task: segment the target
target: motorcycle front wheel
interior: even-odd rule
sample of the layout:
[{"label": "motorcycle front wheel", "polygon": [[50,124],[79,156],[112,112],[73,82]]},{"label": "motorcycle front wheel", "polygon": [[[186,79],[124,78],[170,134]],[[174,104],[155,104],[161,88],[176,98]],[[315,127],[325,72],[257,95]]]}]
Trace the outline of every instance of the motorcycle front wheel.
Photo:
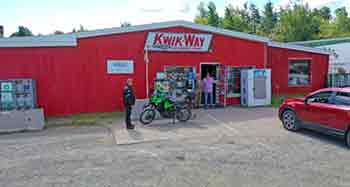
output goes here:
[{"label": "motorcycle front wheel", "polygon": [[140,118],[140,122],[144,125],[148,125],[148,124],[152,123],[152,122],[155,118],[156,114],[155,110],[149,108],[147,109],[146,109],[141,113]]},{"label": "motorcycle front wheel", "polygon": [[191,110],[188,108],[183,108],[179,109],[176,113],[176,119],[180,121],[181,122],[186,122],[191,119],[192,115]]}]

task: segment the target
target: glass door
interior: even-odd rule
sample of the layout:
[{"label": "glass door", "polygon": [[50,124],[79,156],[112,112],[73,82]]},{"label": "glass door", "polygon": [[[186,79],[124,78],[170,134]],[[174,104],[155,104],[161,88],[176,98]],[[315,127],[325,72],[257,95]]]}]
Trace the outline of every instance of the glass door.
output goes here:
[{"label": "glass door", "polygon": [[221,106],[222,106],[226,107],[227,103],[227,97],[228,79],[228,67],[225,65],[219,65],[217,68],[217,92],[216,97],[217,95],[217,100]]}]

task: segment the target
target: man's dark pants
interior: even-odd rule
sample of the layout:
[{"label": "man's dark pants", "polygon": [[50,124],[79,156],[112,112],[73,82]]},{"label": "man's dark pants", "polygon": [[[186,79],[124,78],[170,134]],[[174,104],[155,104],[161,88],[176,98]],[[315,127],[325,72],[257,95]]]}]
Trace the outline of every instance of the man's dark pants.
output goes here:
[{"label": "man's dark pants", "polygon": [[125,108],[126,112],[126,116],[125,121],[127,127],[132,127],[131,120],[132,107],[130,106],[126,106]]}]

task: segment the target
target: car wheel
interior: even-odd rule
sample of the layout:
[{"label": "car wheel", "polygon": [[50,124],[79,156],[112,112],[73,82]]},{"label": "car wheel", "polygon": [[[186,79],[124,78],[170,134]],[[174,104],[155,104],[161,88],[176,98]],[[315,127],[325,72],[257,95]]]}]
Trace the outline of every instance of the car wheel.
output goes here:
[{"label": "car wheel", "polygon": [[299,130],[298,120],[296,115],[295,112],[294,112],[290,110],[287,110],[283,112],[282,116],[282,120],[284,128],[290,131],[295,131]]},{"label": "car wheel", "polygon": [[345,142],[348,148],[350,148],[350,129],[349,129],[346,134],[345,138]]}]

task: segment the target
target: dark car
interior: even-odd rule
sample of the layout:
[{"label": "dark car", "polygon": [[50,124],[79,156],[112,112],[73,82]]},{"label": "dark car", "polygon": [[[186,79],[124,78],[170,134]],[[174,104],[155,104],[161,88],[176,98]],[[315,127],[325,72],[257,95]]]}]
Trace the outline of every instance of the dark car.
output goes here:
[{"label": "dark car", "polygon": [[292,98],[284,101],[279,110],[279,117],[283,123],[284,128],[291,131],[296,131],[302,128],[305,128],[322,132],[330,135],[334,135],[342,137],[345,139],[345,143],[350,147],[350,135],[349,131],[350,123],[350,88],[325,88],[312,93],[303,98]]}]

